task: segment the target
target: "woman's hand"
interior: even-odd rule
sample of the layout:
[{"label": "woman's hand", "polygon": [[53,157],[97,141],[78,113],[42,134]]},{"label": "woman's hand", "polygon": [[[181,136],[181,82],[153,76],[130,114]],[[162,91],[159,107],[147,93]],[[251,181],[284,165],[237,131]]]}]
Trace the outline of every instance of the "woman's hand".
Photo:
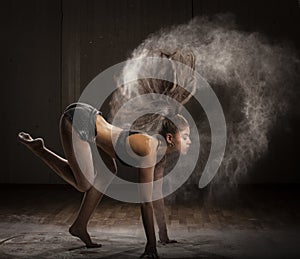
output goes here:
[{"label": "woman's hand", "polygon": [[147,252],[149,253],[144,252],[140,257],[141,258],[148,258],[155,259],[159,259],[159,257],[157,253],[158,252]]},{"label": "woman's hand", "polygon": [[160,244],[165,245],[173,243],[178,243],[178,241],[176,240],[169,240],[171,239],[161,240],[160,238],[159,243],[162,243]]},{"label": "woman's hand", "polygon": [[146,258],[159,259],[158,253],[157,252],[156,247],[151,247],[147,245],[144,252],[140,257],[141,258]]},{"label": "woman's hand", "polygon": [[142,203],[141,204],[141,211],[143,223],[144,228],[147,239],[147,244],[143,253],[140,258],[159,258],[157,253],[156,246],[156,241],[154,225],[153,214],[153,205],[151,200],[152,196],[153,182],[153,177],[154,168],[139,168],[139,177],[140,183],[147,183],[149,184],[140,189],[140,195]]},{"label": "woman's hand", "polygon": [[176,240],[170,240],[166,232],[164,233],[159,232],[159,243],[161,243],[163,245],[174,243],[178,243],[177,242]]}]

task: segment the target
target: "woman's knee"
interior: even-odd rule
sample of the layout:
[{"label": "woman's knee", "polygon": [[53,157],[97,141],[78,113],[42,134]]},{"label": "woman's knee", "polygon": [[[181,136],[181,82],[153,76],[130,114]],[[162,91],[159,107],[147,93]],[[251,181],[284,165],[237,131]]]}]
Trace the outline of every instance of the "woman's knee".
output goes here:
[{"label": "woman's knee", "polygon": [[72,125],[68,117],[67,116],[63,114],[60,119],[59,126],[60,131],[61,135],[63,135],[67,133],[68,134],[72,132]]},{"label": "woman's knee", "polygon": [[109,172],[113,173],[116,177],[117,173],[117,168],[116,164],[114,160],[112,160],[112,163],[106,164],[107,168],[111,171]]},{"label": "woman's knee", "polygon": [[87,192],[93,185],[93,184],[86,180],[87,181],[82,181],[78,183],[77,183],[76,187],[78,191],[83,192]]}]

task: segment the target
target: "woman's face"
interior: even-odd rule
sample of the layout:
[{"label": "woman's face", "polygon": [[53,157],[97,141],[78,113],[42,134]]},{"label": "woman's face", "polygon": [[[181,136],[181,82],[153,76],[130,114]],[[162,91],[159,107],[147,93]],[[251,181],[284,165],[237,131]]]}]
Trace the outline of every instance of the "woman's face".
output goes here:
[{"label": "woman's face", "polygon": [[180,151],[183,155],[187,154],[187,153],[189,149],[190,144],[191,146],[190,134],[190,130],[189,125],[182,130],[178,132],[175,136],[176,141],[175,146],[176,146],[178,151]]}]

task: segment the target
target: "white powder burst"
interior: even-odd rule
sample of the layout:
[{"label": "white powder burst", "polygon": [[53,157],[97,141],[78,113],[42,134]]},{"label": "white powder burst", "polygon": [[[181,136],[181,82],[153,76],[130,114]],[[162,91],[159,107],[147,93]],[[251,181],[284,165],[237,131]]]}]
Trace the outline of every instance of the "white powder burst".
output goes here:
[{"label": "white powder burst", "polygon": [[[194,19],[187,24],[165,29],[151,35],[139,46],[134,50],[130,59],[134,59],[146,56],[152,51],[159,50],[170,53],[180,50],[181,53],[193,53],[195,57],[195,69],[201,76],[205,78],[214,90],[223,106],[228,130],[227,146],[225,156],[214,183],[227,180],[231,183],[237,183],[241,176],[246,175],[248,170],[259,157],[266,152],[268,145],[268,134],[275,124],[278,117],[289,111],[290,98],[295,94],[295,87],[299,78],[299,61],[292,48],[287,43],[273,42],[261,34],[254,32],[244,32],[239,29],[231,15],[219,15],[214,17],[202,17]],[[209,131],[206,120],[197,123],[200,133],[206,135],[201,137],[202,141],[202,147],[206,153],[209,152],[210,146],[208,139]],[[125,66],[121,76],[125,77],[130,73],[140,74],[140,69],[147,69],[147,66],[139,66],[135,67]],[[130,98],[139,94],[135,87],[128,86],[123,92],[123,98]],[[112,111],[112,117],[119,106],[117,102],[124,100],[119,96],[111,101]],[[195,170],[189,182],[197,184],[201,174],[201,170]],[[199,160],[199,169],[205,161]]]}]

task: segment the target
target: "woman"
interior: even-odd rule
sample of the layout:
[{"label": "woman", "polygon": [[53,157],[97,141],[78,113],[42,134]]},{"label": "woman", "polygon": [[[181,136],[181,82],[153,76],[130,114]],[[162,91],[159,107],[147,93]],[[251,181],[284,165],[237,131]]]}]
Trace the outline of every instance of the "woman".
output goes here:
[{"label": "woman", "polygon": [[[118,155],[113,144],[112,133],[117,135],[116,149],[123,151],[130,146],[133,152],[140,157],[147,157],[148,166],[144,164],[146,161],[136,161],[140,163],[139,170],[139,179],[140,183],[150,183],[163,177],[164,169],[166,158],[169,154],[180,152],[186,154],[191,143],[189,136],[190,132],[188,123],[184,117],[178,114],[174,115],[171,120],[160,115],[161,119],[160,133],[166,141],[151,136],[141,132],[131,131],[125,131],[108,123],[97,109],[87,104],[81,103],[75,103],[68,106],[61,117],[60,124],[60,136],[66,159],[62,158],[45,147],[43,139],[39,138],[33,139],[29,134],[22,132],[18,135],[19,141],[26,145],[32,152],[40,158],[63,179],[78,190],[85,193],[78,215],[69,230],[72,235],[78,237],[85,243],[88,248],[102,246],[92,241],[87,231],[87,224],[93,212],[101,199],[103,194],[96,189],[93,185],[95,172],[99,172],[102,168],[94,168],[91,148],[91,144],[95,143],[100,154],[105,163],[112,172],[116,173],[116,165],[115,160],[117,159],[126,164]],[[159,229],[159,239],[164,244],[175,242],[175,240],[170,240],[168,236],[164,214],[164,204],[162,198],[151,203],[152,189],[147,188],[141,191],[141,195],[144,202],[141,203],[141,210],[144,227],[147,239],[145,251],[142,257],[147,256],[151,258],[158,258],[156,247],[156,241],[153,218],[153,207]],[[159,186],[153,191],[158,192],[162,192],[162,186]],[[157,156],[164,156],[157,164],[155,163]],[[76,133],[72,135],[72,127]],[[75,110],[77,115],[74,118]]]}]

